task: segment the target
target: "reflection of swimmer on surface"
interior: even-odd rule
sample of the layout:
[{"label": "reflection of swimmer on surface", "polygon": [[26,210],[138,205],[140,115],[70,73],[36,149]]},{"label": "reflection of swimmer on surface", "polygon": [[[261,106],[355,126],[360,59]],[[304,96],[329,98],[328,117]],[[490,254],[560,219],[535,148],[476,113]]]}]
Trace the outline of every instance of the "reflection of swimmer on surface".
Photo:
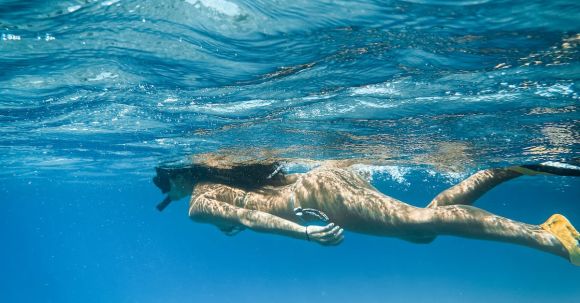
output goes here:
[{"label": "reflection of swimmer on surface", "polygon": [[[272,233],[315,242],[324,245],[337,245],[343,241],[343,228],[350,231],[381,236],[395,237],[416,243],[429,243],[440,235],[449,235],[506,242],[528,246],[566,258],[576,265],[580,265],[580,235],[563,215],[556,214],[540,225],[532,225],[511,220],[471,206],[479,197],[502,182],[524,175],[547,174],[580,176],[580,168],[569,164],[548,163],[482,170],[436,196],[426,208],[412,206],[381,193],[354,171],[347,162],[329,161],[307,173],[286,174],[281,171],[278,163],[265,161],[222,167],[212,167],[201,163],[179,168],[158,167],[154,182],[168,197],[157,207],[161,210],[171,202],[192,194],[188,215],[195,221],[214,224],[227,235],[233,235],[247,228],[260,232]],[[309,218],[326,222],[325,227],[309,223]]]}]

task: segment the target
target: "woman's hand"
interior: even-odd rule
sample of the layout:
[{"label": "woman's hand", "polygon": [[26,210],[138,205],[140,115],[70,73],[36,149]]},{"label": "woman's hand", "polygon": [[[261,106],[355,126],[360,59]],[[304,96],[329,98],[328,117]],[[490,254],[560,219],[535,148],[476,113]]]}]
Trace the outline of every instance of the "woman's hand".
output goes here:
[{"label": "woman's hand", "polygon": [[325,226],[320,226],[314,225],[306,226],[306,238],[310,241],[316,242],[322,245],[329,246],[337,245],[341,243],[344,238],[343,233],[343,229],[333,223],[331,223]]}]

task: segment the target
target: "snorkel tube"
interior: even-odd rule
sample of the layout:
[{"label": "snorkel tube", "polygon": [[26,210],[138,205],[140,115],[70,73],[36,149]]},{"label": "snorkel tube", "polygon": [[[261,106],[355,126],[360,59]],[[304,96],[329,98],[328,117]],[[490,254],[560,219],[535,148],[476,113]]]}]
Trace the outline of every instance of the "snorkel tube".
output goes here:
[{"label": "snorkel tube", "polygon": [[160,212],[164,210],[172,201],[170,197],[168,196],[166,196],[164,200],[158,204],[157,205],[156,207]]},{"label": "snorkel tube", "polygon": [[[157,175],[153,179],[153,183],[160,189],[163,194],[170,192],[169,172],[168,170],[157,166],[156,171]],[[167,195],[162,202],[158,203],[156,207],[160,212],[164,210],[172,201],[169,195]]]}]

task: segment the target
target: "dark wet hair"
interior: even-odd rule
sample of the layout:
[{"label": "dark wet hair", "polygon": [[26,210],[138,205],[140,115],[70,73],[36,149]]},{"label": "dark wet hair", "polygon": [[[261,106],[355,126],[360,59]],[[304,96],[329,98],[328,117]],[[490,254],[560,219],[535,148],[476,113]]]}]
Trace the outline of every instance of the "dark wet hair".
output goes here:
[{"label": "dark wet hair", "polygon": [[170,192],[170,180],[175,177],[180,175],[188,178],[192,178],[196,182],[207,182],[218,183],[248,190],[256,189],[268,185],[280,184],[284,176],[279,162],[273,161],[271,162],[261,162],[241,163],[225,167],[215,167],[204,164],[193,164],[178,166],[160,166],[156,167],[156,175],[153,179],[154,184],[164,193]]}]

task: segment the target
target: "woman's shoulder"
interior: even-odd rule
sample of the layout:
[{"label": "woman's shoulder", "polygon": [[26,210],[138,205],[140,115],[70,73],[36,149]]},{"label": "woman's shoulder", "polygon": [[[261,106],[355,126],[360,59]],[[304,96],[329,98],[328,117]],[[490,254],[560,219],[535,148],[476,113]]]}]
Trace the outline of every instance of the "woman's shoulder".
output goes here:
[{"label": "woman's shoulder", "polygon": [[243,190],[227,185],[222,184],[218,183],[207,182],[203,182],[195,185],[192,197],[192,201],[199,197],[204,197],[210,199],[218,200],[224,202],[234,199],[238,196],[243,194]]}]

